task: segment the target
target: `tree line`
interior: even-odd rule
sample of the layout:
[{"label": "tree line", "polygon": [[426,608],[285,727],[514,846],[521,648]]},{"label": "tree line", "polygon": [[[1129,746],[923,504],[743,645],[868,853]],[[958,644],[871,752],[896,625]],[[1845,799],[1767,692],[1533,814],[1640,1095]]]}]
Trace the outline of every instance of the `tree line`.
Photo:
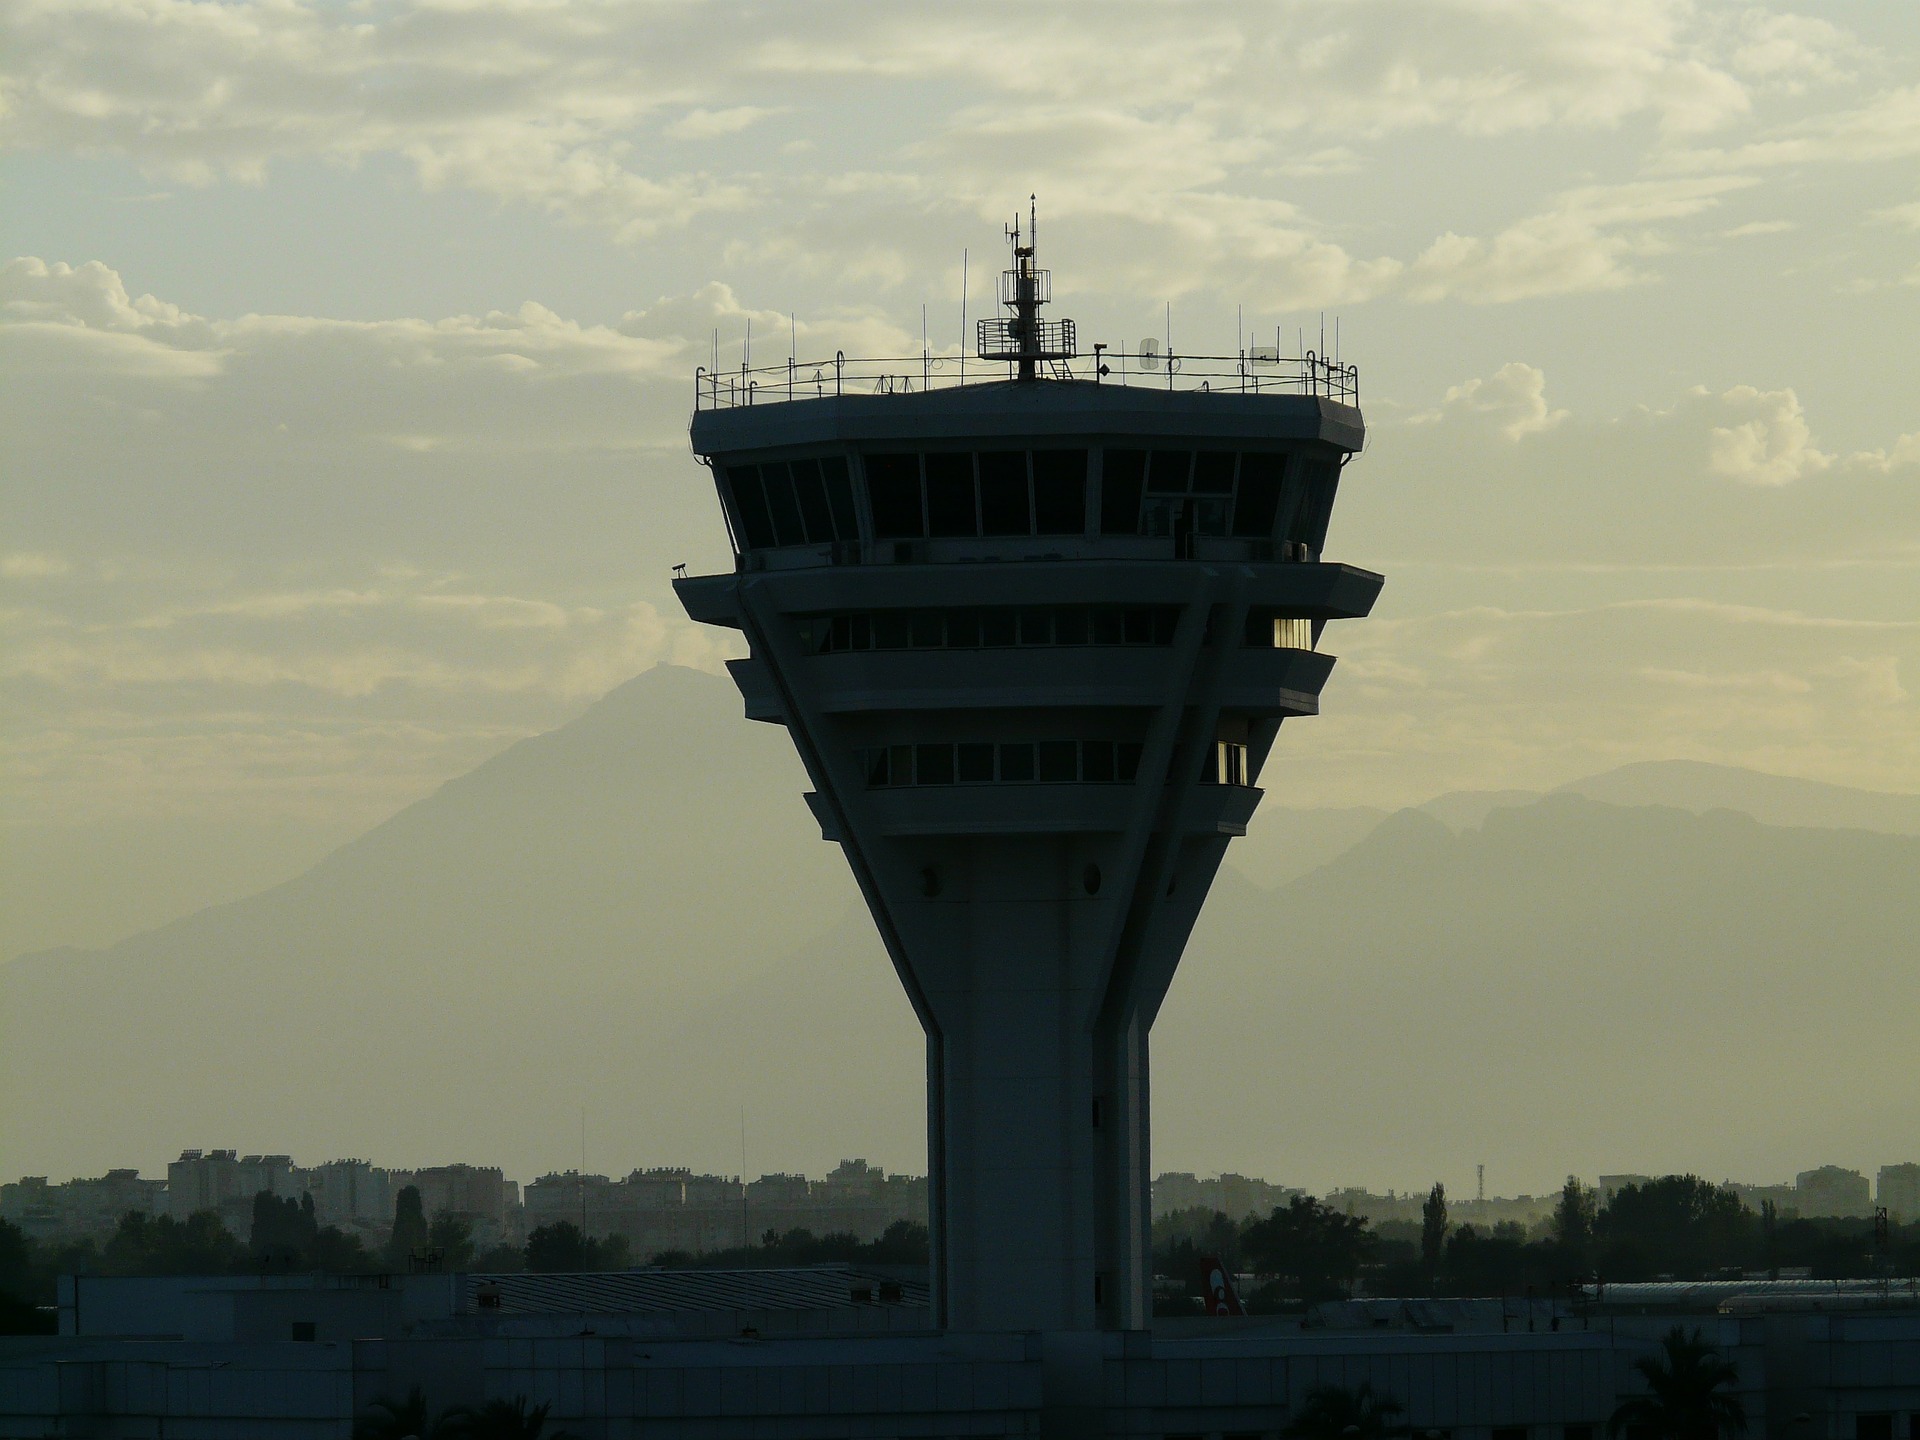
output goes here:
[{"label": "tree line", "polygon": [[49,1333],[59,1274],[152,1275],[260,1273],[391,1273],[417,1270],[550,1273],[621,1270],[643,1263],[672,1268],[759,1268],[827,1263],[926,1264],[930,1250],[927,1227],[903,1219],[869,1243],[850,1233],[815,1234],[805,1229],[765,1233],[758,1244],[696,1254],[669,1250],[643,1259],[633,1255],[625,1235],[594,1237],[567,1220],[539,1227],[521,1244],[477,1245],[471,1218],[448,1212],[426,1216],[417,1186],[398,1191],[392,1229],[386,1244],[371,1246],[359,1235],[319,1224],[311,1195],[281,1198],[263,1190],[254,1196],[247,1239],[234,1236],[214,1210],[197,1212],[183,1220],[130,1211],[103,1245],[92,1239],[40,1242],[0,1219],[0,1333]]},{"label": "tree line", "polygon": [[1769,1203],[1754,1212],[1732,1190],[1689,1174],[1623,1187],[1603,1206],[1594,1190],[1569,1176],[1549,1219],[1531,1230],[1511,1221],[1488,1227],[1452,1223],[1443,1185],[1431,1189],[1419,1221],[1370,1222],[1309,1197],[1296,1197],[1264,1217],[1233,1218],[1201,1207],[1155,1220],[1155,1270],[1179,1285],[1181,1293],[1156,1303],[1162,1313],[1197,1313],[1203,1306],[1202,1260],[1218,1256],[1234,1271],[1262,1277],[1243,1301],[1250,1309],[1273,1310],[1349,1296],[1364,1278],[1367,1293],[1400,1296],[1488,1296],[1566,1293],[1572,1284],[1597,1281],[1698,1280],[1802,1269],[1819,1279],[1863,1279],[1920,1272],[1920,1223],[1886,1226],[1867,1219],[1780,1217]]}]

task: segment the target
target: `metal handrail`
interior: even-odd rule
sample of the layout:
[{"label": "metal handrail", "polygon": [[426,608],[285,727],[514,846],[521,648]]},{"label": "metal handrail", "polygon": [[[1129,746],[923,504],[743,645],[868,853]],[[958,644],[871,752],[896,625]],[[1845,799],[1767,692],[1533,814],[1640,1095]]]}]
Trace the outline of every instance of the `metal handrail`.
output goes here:
[{"label": "metal handrail", "polygon": [[[924,351],[908,357],[849,357],[838,351],[831,360],[807,361],[792,359],[776,365],[725,370],[695,370],[695,411],[860,394],[906,394],[1007,382],[1014,377],[1014,362]],[[1330,361],[1311,350],[1299,357],[1282,357],[1255,350],[1224,356],[1120,351],[1097,345],[1092,354],[1048,363],[1039,383],[1074,382],[1219,393],[1312,395],[1354,405],[1359,403],[1358,367]]]}]

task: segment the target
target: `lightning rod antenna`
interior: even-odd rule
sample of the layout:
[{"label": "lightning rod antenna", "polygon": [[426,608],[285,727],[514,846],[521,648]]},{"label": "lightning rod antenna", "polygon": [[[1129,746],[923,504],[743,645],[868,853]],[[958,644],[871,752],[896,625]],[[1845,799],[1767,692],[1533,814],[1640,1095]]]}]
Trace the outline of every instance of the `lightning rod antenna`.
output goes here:
[{"label": "lightning rod antenna", "polygon": [[960,375],[963,385],[965,376],[965,362],[968,346],[968,328],[967,324],[968,306],[968,250],[963,247],[962,290],[960,312],[961,327],[960,332]]}]

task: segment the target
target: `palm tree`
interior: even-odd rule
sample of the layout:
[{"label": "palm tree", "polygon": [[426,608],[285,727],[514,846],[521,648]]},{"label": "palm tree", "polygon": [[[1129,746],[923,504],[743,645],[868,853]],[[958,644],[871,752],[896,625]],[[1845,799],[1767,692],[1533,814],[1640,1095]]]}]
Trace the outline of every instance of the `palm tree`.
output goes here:
[{"label": "palm tree", "polygon": [[449,1411],[444,1422],[449,1434],[461,1440],[579,1440],[576,1436],[564,1431],[546,1435],[545,1424],[551,1401],[530,1408],[525,1396],[517,1396],[512,1399],[497,1398],[486,1402],[478,1408],[462,1407]]},{"label": "palm tree", "polygon": [[1397,1419],[1405,1412],[1401,1403],[1387,1396],[1376,1396],[1369,1383],[1362,1383],[1351,1390],[1329,1385],[1317,1387],[1306,1394],[1300,1409],[1281,1433],[1288,1440],[1388,1440],[1408,1434],[1408,1427]]},{"label": "palm tree", "polygon": [[1737,1396],[1724,1391],[1737,1380],[1737,1366],[1723,1358],[1697,1328],[1690,1333],[1677,1324],[1661,1339],[1662,1354],[1642,1356],[1633,1365],[1645,1380],[1649,1394],[1628,1399],[1617,1406],[1608,1423],[1609,1436],[1631,1435],[1653,1440],[1716,1440],[1744,1434],[1747,1422],[1744,1406]]},{"label": "palm tree", "polygon": [[397,1401],[385,1396],[376,1399],[368,1406],[368,1412],[355,1421],[353,1431],[354,1440],[425,1440],[429,1433],[428,1405],[420,1387],[415,1385],[403,1400]]}]

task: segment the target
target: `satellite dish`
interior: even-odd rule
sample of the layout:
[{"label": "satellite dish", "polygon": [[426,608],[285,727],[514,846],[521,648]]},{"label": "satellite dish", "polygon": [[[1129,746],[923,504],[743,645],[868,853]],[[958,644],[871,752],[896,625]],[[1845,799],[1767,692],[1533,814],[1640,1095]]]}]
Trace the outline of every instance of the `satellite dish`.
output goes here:
[{"label": "satellite dish", "polygon": [[1159,369],[1159,342],[1152,338],[1143,338],[1139,346],[1139,358],[1142,370],[1155,371]]},{"label": "satellite dish", "polygon": [[1273,364],[1278,362],[1279,357],[1277,347],[1267,346],[1253,346],[1251,354],[1252,361],[1257,364]]}]

